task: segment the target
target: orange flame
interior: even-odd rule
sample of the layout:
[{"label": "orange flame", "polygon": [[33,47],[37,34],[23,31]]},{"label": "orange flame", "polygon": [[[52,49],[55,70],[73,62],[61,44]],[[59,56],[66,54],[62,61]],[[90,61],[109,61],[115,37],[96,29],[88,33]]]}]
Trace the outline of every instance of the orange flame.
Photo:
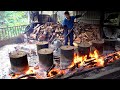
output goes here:
[{"label": "orange flame", "polygon": [[116,61],[118,59],[120,58],[117,56],[115,56]]},{"label": "orange flame", "polygon": [[62,70],[54,68],[55,69],[53,69],[48,73],[48,77],[52,77],[59,74],[64,74],[65,72],[66,71]]},{"label": "orange flame", "polygon": [[98,52],[96,49],[94,52],[89,54],[89,55],[91,58],[95,58],[95,59],[99,57]]},{"label": "orange flame", "polygon": [[[28,68],[30,69],[23,73],[26,74],[31,74],[35,73],[35,72],[34,68],[30,67]],[[20,76],[20,74],[16,74],[14,75],[15,76],[9,75],[13,77],[10,78],[14,79]],[[23,79],[24,79],[24,78],[23,77]]]},{"label": "orange flame", "polygon": [[30,67],[29,66],[29,70],[24,73],[27,74],[31,74],[35,73],[35,72],[34,68]]},{"label": "orange flame", "polygon": [[97,53],[99,53],[96,49],[93,54],[90,54],[90,57],[95,58],[95,62],[97,62],[97,64],[95,65],[100,66],[104,66],[104,61],[103,57],[100,57],[99,59],[99,54]]},{"label": "orange flame", "polygon": [[103,67],[104,65],[104,61],[102,57],[100,58],[99,58],[95,60],[97,63],[96,65],[99,66]]},{"label": "orange flame", "polygon": [[119,51],[117,52],[116,52],[120,57],[120,51]]},{"label": "orange flame", "polygon": [[[83,56],[79,56],[79,55],[75,53],[74,56],[73,62],[71,64],[68,68],[72,68],[76,63],[79,63],[78,66],[79,67],[84,65],[85,63],[86,60],[87,62],[87,55]],[[94,52],[89,54],[90,59],[91,58],[92,58],[96,59],[93,61],[97,63],[95,64],[98,66],[104,66],[104,61],[103,57],[100,57],[99,59],[99,54],[97,53],[99,53],[96,49]]]},{"label": "orange flame", "polygon": [[76,53],[75,52],[73,61],[69,67],[68,65],[68,68],[72,68],[75,64],[79,63],[78,66],[79,67],[83,65],[85,60],[87,60],[87,55],[83,56],[80,56]]},{"label": "orange flame", "polygon": [[21,75],[16,74],[10,78],[14,79],[20,76]]},{"label": "orange flame", "polygon": [[[94,62],[97,62],[93,65],[95,65],[99,67],[103,67],[104,65],[104,58],[108,56],[111,56],[114,54],[118,54],[118,56],[115,56],[115,59],[113,57],[111,60],[110,59],[108,63],[111,62],[115,61],[114,60],[120,59],[120,51],[113,53],[107,55],[107,56],[103,57],[99,57],[99,53],[96,49],[93,53],[91,51],[89,55],[90,58],[92,58],[88,60],[91,60],[93,57]],[[84,61],[88,61],[87,56],[88,55],[82,56],[80,56],[76,53],[75,52],[73,61],[70,66],[67,67],[70,68],[71,68],[77,64],[78,64],[78,67],[85,65],[86,62]],[[59,74],[65,74],[65,70],[62,70],[54,68],[55,69],[53,69],[48,73],[48,77],[52,77]],[[38,69],[38,66],[37,68],[29,67],[29,70],[24,73],[26,74],[30,74],[35,73],[35,69]],[[12,79],[16,78],[21,75],[15,74],[15,76],[12,76]],[[90,68],[92,66],[90,65],[89,67],[89,65],[86,67]]]}]

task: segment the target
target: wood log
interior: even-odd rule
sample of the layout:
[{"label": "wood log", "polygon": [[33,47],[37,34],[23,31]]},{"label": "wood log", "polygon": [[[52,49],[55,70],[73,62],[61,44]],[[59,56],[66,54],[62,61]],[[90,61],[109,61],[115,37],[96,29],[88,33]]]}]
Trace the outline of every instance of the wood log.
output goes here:
[{"label": "wood log", "polygon": [[47,68],[50,68],[53,64],[53,50],[51,49],[46,48],[42,49],[38,51],[39,61],[41,64]]},{"label": "wood log", "polygon": [[48,77],[45,79],[61,79],[59,78],[63,76],[63,74],[58,74],[52,77]]},{"label": "wood log", "polygon": [[47,76],[48,74],[55,66],[55,64],[54,64],[45,72],[47,72]]},{"label": "wood log", "polygon": [[67,69],[70,64],[72,63],[74,56],[74,47],[72,46],[62,46],[60,47],[61,51],[60,62],[60,68],[63,69]]},{"label": "wood log", "polygon": [[37,45],[37,51],[39,51],[39,50],[44,48],[48,48],[48,42],[46,41],[40,41],[42,42],[38,42]]},{"label": "wood log", "polygon": [[15,79],[20,79],[25,77],[36,76],[36,74],[27,74],[20,76]]},{"label": "wood log", "polygon": [[96,48],[94,49],[97,49],[100,55],[103,54],[104,46],[104,40],[95,40],[92,42],[92,46]]},{"label": "wood log", "polygon": [[24,72],[28,70],[29,68],[28,64],[27,55],[25,52],[21,51],[14,51],[9,54],[11,66],[11,70],[14,72]]},{"label": "wood log", "polygon": [[91,45],[90,44],[85,42],[86,43],[83,42],[79,44],[78,48],[78,52],[79,56],[83,56],[87,55],[87,58],[89,58],[90,49]]}]

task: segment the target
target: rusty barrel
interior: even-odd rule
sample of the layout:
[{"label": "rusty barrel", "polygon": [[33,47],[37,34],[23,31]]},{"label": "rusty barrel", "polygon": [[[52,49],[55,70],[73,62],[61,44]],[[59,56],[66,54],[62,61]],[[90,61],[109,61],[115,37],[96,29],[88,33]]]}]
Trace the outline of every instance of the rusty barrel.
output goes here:
[{"label": "rusty barrel", "polygon": [[67,69],[68,67],[72,62],[74,58],[74,47],[72,46],[62,46],[60,47],[61,51],[60,62],[60,69]]},{"label": "rusty barrel", "polygon": [[89,58],[90,49],[91,45],[89,43],[85,43],[83,42],[79,44],[78,48],[78,52],[79,56],[83,56],[87,55],[87,58]]},{"label": "rusty barrel", "polygon": [[43,48],[45,49],[40,49],[38,52],[39,59],[39,63],[43,65],[41,66],[43,66],[47,69],[51,67],[53,64],[53,50],[48,48]]},{"label": "rusty barrel", "polygon": [[98,54],[103,54],[104,46],[104,40],[103,39],[101,40],[95,40],[92,42],[92,46],[96,48],[94,49],[98,49],[96,50],[100,53]]},{"label": "rusty barrel", "polygon": [[39,51],[39,50],[44,48],[48,48],[48,42],[46,41],[42,41],[40,42],[39,42],[35,45],[37,45],[37,51]]},{"label": "rusty barrel", "polygon": [[11,70],[14,72],[24,72],[28,70],[29,68],[28,62],[27,55],[25,52],[21,51],[14,51],[9,54],[11,66]]}]

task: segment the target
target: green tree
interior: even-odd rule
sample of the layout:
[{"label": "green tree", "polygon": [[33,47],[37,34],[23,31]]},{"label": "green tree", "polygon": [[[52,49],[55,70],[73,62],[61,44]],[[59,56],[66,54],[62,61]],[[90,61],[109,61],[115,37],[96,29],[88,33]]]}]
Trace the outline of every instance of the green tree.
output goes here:
[{"label": "green tree", "polygon": [[28,20],[27,11],[0,11],[0,27],[10,27],[23,25],[27,25],[28,24]]}]

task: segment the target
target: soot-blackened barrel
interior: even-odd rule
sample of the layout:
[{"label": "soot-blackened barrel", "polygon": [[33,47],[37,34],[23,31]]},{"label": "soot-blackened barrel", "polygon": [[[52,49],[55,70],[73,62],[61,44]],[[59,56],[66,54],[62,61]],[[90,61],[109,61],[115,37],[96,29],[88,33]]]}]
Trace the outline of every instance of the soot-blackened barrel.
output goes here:
[{"label": "soot-blackened barrel", "polygon": [[96,40],[92,42],[92,46],[96,48],[99,53],[99,54],[103,54],[104,46],[104,40]]},{"label": "soot-blackened barrel", "polygon": [[39,50],[44,48],[48,48],[48,42],[46,41],[40,41],[42,42],[38,42],[37,45],[37,51],[39,51]]},{"label": "soot-blackened barrel", "polygon": [[79,56],[83,56],[87,55],[87,58],[89,58],[90,49],[91,45],[89,43],[85,43],[83,42],[79,44],[78,49]]},{"label": "soot-blackened barrel", "polygon": [[39,59],[40,65],[41,63],[44,67],[49,68],[53,65],[53,50],[52,49],[44,48],[45,49],[40,49],[38,52]]},{"label": "soot-blackened barrel", "polygon": [[61,46],[61,50],[60,63],[60,69],[67,69],[68,67],[69,66],[70,66],[74,58],[74,47],[72,46]]},{"label": "soot-blackened barrel", "polygon": [[28,62],[27,55],[25,52],[21,51],[15,51],[13,52],[12,52],[9,54],[11,66],[11,70],[15,72],[23,72],[28,70],[29,68]]}]

